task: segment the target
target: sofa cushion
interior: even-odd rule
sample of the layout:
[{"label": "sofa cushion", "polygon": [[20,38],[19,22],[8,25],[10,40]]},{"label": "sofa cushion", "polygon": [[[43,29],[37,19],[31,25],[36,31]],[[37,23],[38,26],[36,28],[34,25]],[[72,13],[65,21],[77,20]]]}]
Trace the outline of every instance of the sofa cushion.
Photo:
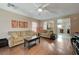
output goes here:
[{"label": "sofa cushion", "polygon": [[12,32],[11,35],[11,37],[16,38],[18,38],[17,32]]}]

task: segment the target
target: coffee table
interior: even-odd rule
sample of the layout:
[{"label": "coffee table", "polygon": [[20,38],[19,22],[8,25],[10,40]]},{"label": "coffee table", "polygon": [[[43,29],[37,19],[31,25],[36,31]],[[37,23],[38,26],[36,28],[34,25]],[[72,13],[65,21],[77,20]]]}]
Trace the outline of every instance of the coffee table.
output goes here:
[{"label": "coffee table", "polygon": [[[32,36],[24,39],[24,47],[26,47],[26,42],[29,49],[30,48],[38,43],[36,42],[38,39],[40,44],[40,37],[35,35],[36,36]],[[30,43],[35,42],[32,44]]]}]

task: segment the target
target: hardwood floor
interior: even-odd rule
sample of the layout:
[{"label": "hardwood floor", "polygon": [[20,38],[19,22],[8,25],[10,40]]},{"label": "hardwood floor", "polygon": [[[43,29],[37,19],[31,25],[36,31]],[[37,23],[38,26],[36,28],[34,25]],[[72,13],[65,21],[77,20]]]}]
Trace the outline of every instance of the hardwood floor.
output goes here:
[{"label": "hardwood floor", "polygon": [[39,45],[39,43],[35,46],[29,49],[26,47],[24,47],[24,44],[11,48],[7,47],[0,48],[0,55],[72,55],[73,54],[73,50],[72,46],[70,42],[70,36],[67,34],[59,34],[57,39],[54,41],[49,39],[41,38],[41,41]]}]

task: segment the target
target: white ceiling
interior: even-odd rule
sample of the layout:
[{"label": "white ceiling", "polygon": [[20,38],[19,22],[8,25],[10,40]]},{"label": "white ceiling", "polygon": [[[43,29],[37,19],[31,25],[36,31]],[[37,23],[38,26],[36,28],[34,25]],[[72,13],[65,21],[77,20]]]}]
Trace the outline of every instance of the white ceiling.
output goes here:
[{"label": "white ceiling", "polygon": [[[47,19],[45,20],[50,19],[54,17],[59,17],[72,14],[77,13],[79,13],[79,3],[10,3],[12,4],[16,7],[15,8],[13,7],[9,7],[8,8],[7,3],[0,3],[0,8],[10,11],[15,12],[19,14],[24,15],[30,17],[31,17],[38,19],[43,20]],[[43,11],[42,12],[38,12],[38,10],[37,10],[39,7],[43,9]]]}]

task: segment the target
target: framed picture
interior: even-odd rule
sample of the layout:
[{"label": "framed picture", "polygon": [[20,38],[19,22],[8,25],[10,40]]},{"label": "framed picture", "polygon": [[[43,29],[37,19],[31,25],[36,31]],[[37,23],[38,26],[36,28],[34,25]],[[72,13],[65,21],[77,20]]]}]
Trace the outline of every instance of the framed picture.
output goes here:
[{"label": "framed picture", "polygon": [[24,28],[24,22],[23,21],[19,21],[19,28]]},{"label": "framed picture", "polygon": [[24,28],[27,28],[28,26],[28,22],[24,22]]},{"label": "framed picture", "polygon": [[12,28],[18,28],[18,21],[16,20],[12,20],[11,23],[12,24]]}]

